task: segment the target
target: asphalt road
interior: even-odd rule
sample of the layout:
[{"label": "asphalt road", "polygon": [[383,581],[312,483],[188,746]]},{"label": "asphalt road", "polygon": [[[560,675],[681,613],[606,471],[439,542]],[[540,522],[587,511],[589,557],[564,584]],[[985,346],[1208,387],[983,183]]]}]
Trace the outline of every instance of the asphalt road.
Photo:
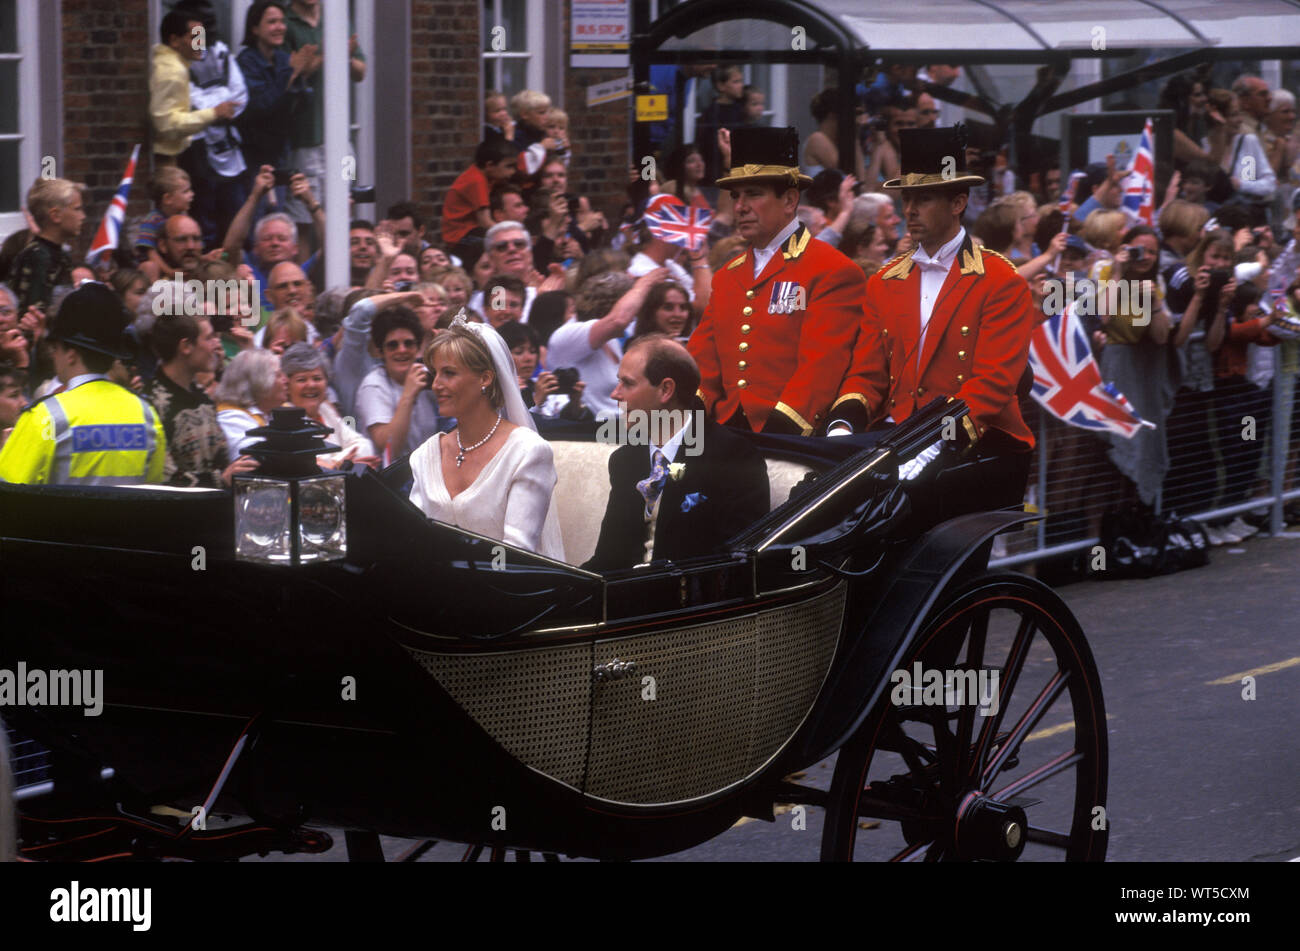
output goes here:
[{"label": "asphalt road", "polygon": [[[1300,536],[1252,539],[1236,549],[1215,549],[1208,567],[1154,579],[1081,582],[1058,588],[1086,631],[1101,674],[1109,727],[1109,861],[1286,861],[1300,856],[1300,574]],[[823,810],[809,808],[804,830],[795,829],[791,814],[778,815],[773,823],[746,819],[712,841],[665,859],[671,861],[800,861],[817,859]],[[887,823],[860,831],[858,857],[884,859],[900,847],[897,827]],[[268,856],[268,861],[338,861],[346,859],[342,833],[336,830],[333,850],[316,856]],[[442,842],[424,854],[421,861],[459,860],[466,848]],[[800,782],[828,787],[835,762],[829,760],[811,767]],[[413,840],[382,839],[386,857],[392,861],[416,845]],[[1254,677],[1254,699],[1243,699],[1243,677]]]}]

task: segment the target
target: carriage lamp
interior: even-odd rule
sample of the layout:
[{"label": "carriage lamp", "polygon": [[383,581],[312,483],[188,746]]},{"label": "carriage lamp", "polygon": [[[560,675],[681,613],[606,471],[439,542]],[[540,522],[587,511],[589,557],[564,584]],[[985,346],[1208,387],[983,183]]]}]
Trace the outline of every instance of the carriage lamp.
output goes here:
[{"label": "carriage lamp", "polygon": [[317,454],[339,449],[323,439],[332,430],[308,419],[302,407],[275,408],[269,425],[250,430],[247,435],[262,438],[245,451],[262,463],[255,473],[234,476],[236,559],[258,563],[291,566],[344,559],[347,553],[347,533],[344,474],[322,472],[316,462]]}]

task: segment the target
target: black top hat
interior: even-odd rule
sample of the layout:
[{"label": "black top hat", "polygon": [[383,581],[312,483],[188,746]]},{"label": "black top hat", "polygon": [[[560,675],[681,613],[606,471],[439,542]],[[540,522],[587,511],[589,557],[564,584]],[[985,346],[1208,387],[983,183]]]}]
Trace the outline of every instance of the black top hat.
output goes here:
[{"label": "black top hat", "polygon": [[899,189],[929,187],[948,185],[980,185],[985,183],[985,178],[968,172],[966,165],[966,152],[967,138],[965,126],[960,124],[952,128],[899,129],[901,177],[884,183],[882,188]]},{"label": "black top hat", "polygon": [[124,334],[124,310],[120,299],[105,285],[94,282],[87,282],[67,296],[61,304],[51,324],[48,335],[53,340],[60,340],[66,345],[88,350],[124,360],[131,359],[130,345]]},{"label": "black top hat", "polygon": [[798,131],[792,127],[739,127],[731,130],[731,168],[728,174],[716,180],[720,187],[751,181],[781,181],[802,190],[812,184],[812,179],[800,171],[798,158],[799,142]]}]

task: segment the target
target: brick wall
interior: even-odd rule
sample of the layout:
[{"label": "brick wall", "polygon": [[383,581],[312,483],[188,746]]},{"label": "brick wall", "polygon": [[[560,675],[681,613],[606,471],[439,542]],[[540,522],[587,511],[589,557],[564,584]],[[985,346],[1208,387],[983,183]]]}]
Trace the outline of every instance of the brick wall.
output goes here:
[{"label": "brick wall", "polygon": [[148,0],[117,0],[111,5],[98,0],[62,0],[63,107],[63,163],[58,175],[87,185],[87,218],[78,252],[85,252],[124,173],[132,146],[137,143],[143,146],[127,217],[147,213],[148,125],[148,100],[149,52],[154,42],[148,34]]},{"label": "brick wall", "polygon": [[591,107],[586,106],[588,86],[627,76],[627,71],[619,69],[570,68],[568,46],[570,4],[566,1],[564,17],[564,47],[560,52],[564,59],[564,107],[569,116],[572,155],[569,179],[571,190],[587,195],[594,209],[603,210],[611,223],[616,221],[626,196],[628,158],[630,149],[629,119],[633,101],[630,97]]},{"label": "brick wall", "polygon": [[430,234],[440,235],[440,214],[444,193],[470,163],[481,135],[482,124],[479,4],[476,0],[411,0],[411,183],[411,197],[421,205]]}]

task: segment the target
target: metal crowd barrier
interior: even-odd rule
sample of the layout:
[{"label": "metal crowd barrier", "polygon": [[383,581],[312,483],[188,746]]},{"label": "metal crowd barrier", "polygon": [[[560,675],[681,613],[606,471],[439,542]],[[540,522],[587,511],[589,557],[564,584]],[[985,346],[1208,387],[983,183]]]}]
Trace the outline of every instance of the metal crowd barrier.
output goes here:
[{"label": "metal crowd barrier", "polygon": [[[1183,410],[1188,393],[1182,390],[1166,425],[1171,464],[1155,506],[1157,512],[1176,511],[1180,516],[1209,521],[1267,507],[1269,511],[1269,531],[1276,536],[1285,530],[1284,505],[1300,496],[1297,468],[1300,461],[1300,408],[1296,408],[1297,374],[1293,369],[1283,370],[1284,363],[1294,362],[1295,354],[1284,355],[1279,346],[1273,375],[1255,425],[1255,438],[1261,441],[1258,462],[1251,471],[1245,500],[1224,503],[1225,475],[1223,438],[1233,438],[1219,429],[1242,429],[1239,417],[1230,426],[1219,418],[1207,393],[1204,422],[1188,421]],[[1037,444],[1026,491],[1026,508],[1044,516],[1017,533],[1001,536],[989,565],[1006,568],[1066,556],[1099,545],[1102,515],[1137,495],[1133,487],[1108,458],[1108,437],[1064,424],[1031,401],[1026,407],[1026,421],[1036,432]]]}]

